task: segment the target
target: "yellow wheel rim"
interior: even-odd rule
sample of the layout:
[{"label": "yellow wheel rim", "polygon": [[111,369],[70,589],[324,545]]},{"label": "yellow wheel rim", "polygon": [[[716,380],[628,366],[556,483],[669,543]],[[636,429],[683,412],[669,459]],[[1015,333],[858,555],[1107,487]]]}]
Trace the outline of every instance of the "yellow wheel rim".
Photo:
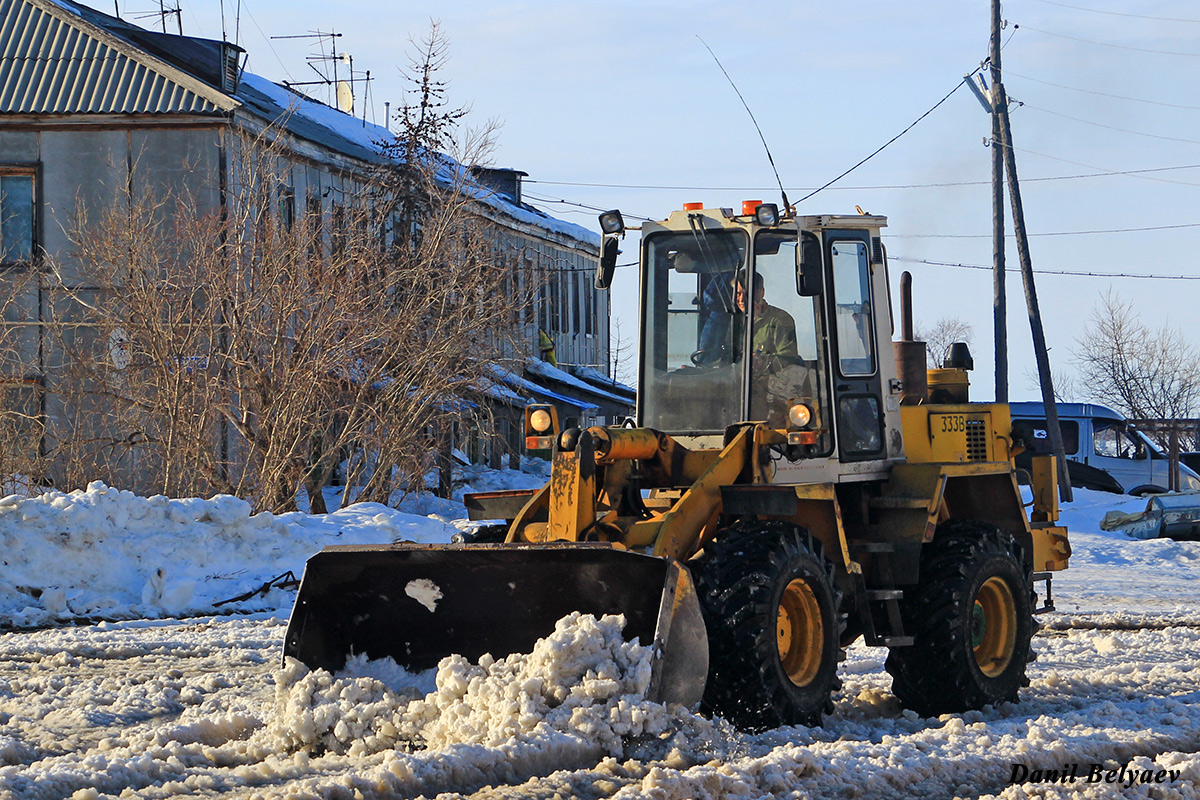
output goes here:
[{"label": "yellow wheel rim", "polygon": [[796,686],[806,686],[816,678],[822,661],[824,641],[820,607],[816,597],[809,585],[803,579],[794,579],[786,586],[780,601],[777,618],[777,648],[784,671]]},{"label": "yellow wheel rim", "polygon": [[1001,577],[991,577],[981,586],[974,603],[971,621],[971,643],[977,664],[984,675],[990,678],[998,677],[1008,666],[1012,658],[1017,626],[1015,601],[1008,585]]}]

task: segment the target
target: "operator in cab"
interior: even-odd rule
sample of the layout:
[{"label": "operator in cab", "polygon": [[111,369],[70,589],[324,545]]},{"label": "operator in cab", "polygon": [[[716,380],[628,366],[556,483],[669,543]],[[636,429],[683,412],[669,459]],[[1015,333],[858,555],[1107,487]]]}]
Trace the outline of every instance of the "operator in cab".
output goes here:
[{"label": "operator in cab", "polygon": [[798,350],[796,328],[793,317],[785,311],[766,302],[762,276],[755,271],[748,282],[746,272],[740,272],[735,280],[734,294],[737,310],[744,315],[747,311],[747,282],[754,284],[751,292],[753,299],[754,318],[751,342],[753,363],[752,368],[755,374],[775,374],[788,365],[798,363]]}]

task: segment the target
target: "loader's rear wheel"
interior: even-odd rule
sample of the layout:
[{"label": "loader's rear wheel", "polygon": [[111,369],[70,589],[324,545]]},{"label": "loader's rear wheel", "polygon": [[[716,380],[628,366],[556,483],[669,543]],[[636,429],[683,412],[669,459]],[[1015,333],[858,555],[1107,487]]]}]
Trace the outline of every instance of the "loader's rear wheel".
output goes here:
[{"label": "loader's rear wheel", "polygon": [[709,671],[702,707],[746,730],[761,730],[790,724],[818,724],[837,682],[836,673],[839,653],[836,595],[832,579],[832,565],[823,558],[820,544],[803,529],[787,523],[752,521],[739,523],[723,532],[708,546],[697,571],[698,591],[708,633],[710,654]]},{"label": "loader's rear wheel", "polygon": [[1022,561],[1021,551],[1010,535],[995,527],[972,521],[950,521],[939,527],[933,542],[925,546],[920,563],[920,583],[902,605],[905,628],[914,638],[913,646],[892,648],[885,666],[893,678],[893,692],[906,706],[924,715],[959,712],[999,702],[1016,700],[1019,688],[1024,685],[1033,629],[1030,576]]}]

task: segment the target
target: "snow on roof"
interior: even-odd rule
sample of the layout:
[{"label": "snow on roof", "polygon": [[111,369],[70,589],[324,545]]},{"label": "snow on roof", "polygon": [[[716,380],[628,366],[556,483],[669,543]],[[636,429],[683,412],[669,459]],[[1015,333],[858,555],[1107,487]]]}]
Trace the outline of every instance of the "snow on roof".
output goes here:
[{"label": "snow on roof", "polygon": [[297,135],[353,157],[379,164],[389,161],[382,153],[382,145],[395,137],[384,127],[359,119],[250,72],[242,72],[237,96],[255,110]]},{"label": "snow on roof", "polygon": [[619,392],[628,393],[632,398],[636,396],[636,389],[609,377],[595,368],[584,365],[574,365],[569,368],[570,373],[590,383],[609,388]]},{"label": "snow on roof", "polygon": [[598,406],[579,399],[574,398],[552,391],[517,374],[493,364],[492,369],[501,381],[522,390],[585,410],[592,411],[598,410]]},{"label": "snow on roof", "polygon": [[[396,138],[387,128],[360,119],[249,72],[243,72],[237,97],[267,119],[280,124],[295,135],[325,146],[349,156],[375,164],[385,164],[391,160],[383,153],[383,145]],[[557,219],[527,204],[515,202],[483,185],[471,175],[468,169],[446,154],[438,154],[443,166],[439,176],[444,184],[462,187],[478,200],[519,222],[540,228],[598,247],[600,243],[600,235],[577,224]]]},{"label": "snow on roof", "polygon": [[526,368],[529,372],[539,377],[560,382],[561,383],[621,405],[629,405],[631,400],[627,397],[622,397],[578,378],[573,375],[546,362],[536,359],[530,359],[527,363]]}]

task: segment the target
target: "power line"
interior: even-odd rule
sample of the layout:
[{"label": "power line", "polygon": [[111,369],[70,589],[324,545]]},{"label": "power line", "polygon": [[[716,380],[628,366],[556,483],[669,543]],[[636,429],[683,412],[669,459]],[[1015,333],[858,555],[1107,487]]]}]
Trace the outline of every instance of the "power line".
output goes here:
[{"label": "power line", "polygon": [[[526,192],[524,197],[544,203],[565,205],[602,213],[610,209],[607,209],[563,199],[557,199],[542,197]],[[650,217],[641,216],[622,212],[623,216],[644,221],[651,221]]]},{"label": "power line", "polygon": [[[1192,281],[1200,280],[1200,275],[1194,276],[1185,276],[1127,273],[1100,273],[1080,271],[1035,269],[1034,272],[1038,274],[1106,278],[1120,278]],[[993,271],[993,265],[980,265],[907,258],[899,256],[889,256],[889,260],[893,260],[905,263],[913,263],[952,268]],[[1020,272],[1015,268],[1008,268],[1006,272]]]},{"label": "power line", "polygon": [[1052,0],[1037,0],[1040,2],[1051,5],[1094,13],[1107,15],[1151,20],[1175,22],[1196,23],[1200,23],[1200,19],[1176,18],[1162,17],[1118,12],[1096,9],[1073,5]]},{"label": "power line", "polygon": [[[1105,172],[1110,172],[1100,167],[1022,148],[1013,147],[1014,152],[1020,152],[1089,169]],[[1155,177],[1144,173],[1144,171],[1129,171],[1127,172],[1116,172],[1112,174],[1127,174],[1153,181],[1188,186],[1200,186],[1200,183],[1173,180],[1166,178]],[[1000,143],[992,142],[990,146],[1004,146]]]},{"label": "power line", "polygon": [[1017,27],[1023,27],[1031,31],[1054,37],[1119,49],[1156,54],[1200,58],[1200,53],[1189,52],[1167,51],[1136,47],[1092,40],[1046,31],[1026,25]]},{"label": "power line", "polygon": [[1162,102],[1113,94],[1059,84],[1016,73],[1006,69],[1004,73],[1005,77],[1015,77],[1041,84],[1077,92],[1164,107],[1191,110],[1200,110],[1200,106],[1195,106]]},{"label": "power line", "polygon": [[[760,193],[770,191],[775,187],[633,184],[602,183],[575,181],[557,181],[525,178],[523,184],[628,190],[720,192],[739,192]],[[1110,170],[1067,175],[1022,178],[1022,183],[1084,179],[1175,171],[1200,168],[1200,164],[1183,165],[1132,170]],[[859,191],[898,190],[991,185],[990,180],[956,181],[915,184],[894,184],[839,186],[828,187],[833,191]],[[804,187],[800,191],[810,191],[812,187]]]},{"label": "power line", "polygon": [[[1100,229],[1090,230],[1029,233],[1028,236],[1052,237],[1101,234],[1160,231],[1200,227],[1200,223],[1184,223],[1172,225],[1136,227],[1117,229]],[[940,238],[959,239],[992,238],[992,234],[890,234],[888,238]],[[1009,238],[1013,238],[1013,234],[1009,234]]]},{"label": "power line", "polygon": [[1185,143],[1200,144],[1199,140],[1165,136],[1115,127],[1110,125],[1099,123],[1031,105],[1023,102],[1018,102],[1019,106],[1035,111],[1097,127],[1118,132],[1161,140]]},{"label": "power line", "polygon": [[947,94],[906,128],[859,162],[819,188],[814,190],[798,200],[797,205],[832,185],[864,164],[893,143],[923,120],[944,103],[966,83],[967,78],[964,78]]}]

